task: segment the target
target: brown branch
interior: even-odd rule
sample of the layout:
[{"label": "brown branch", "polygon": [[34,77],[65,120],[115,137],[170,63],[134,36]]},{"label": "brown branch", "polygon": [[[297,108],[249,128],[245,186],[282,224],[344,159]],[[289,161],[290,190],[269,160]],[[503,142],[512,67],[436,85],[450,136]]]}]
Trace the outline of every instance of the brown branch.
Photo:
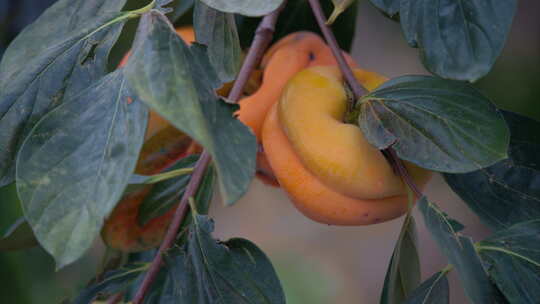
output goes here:
[{"label": "brown branch", "polygon": [[342,73],[346,81],[350,87],[356,99],[357,99],[367,93],[367,90],[357,81],[351,68],[348,64],[341,50],[333,33],[330,28],[326,23],[326,18],[323,10],[320,4],[319,0],[309,0],[309,3],[322,33],[335,58]]},{"label": "brown branch", "polygon": [[[357,80],[353,73],[351,68],[346,61],[339,47],[336,39],[332,31],[326,23],[326,18],[320,4],[319,0],[309,0],[309,3],[325,39],[331,49],[334,56],[343,75],[343,76],[350,87],[355,99],[356,100],[366,93],[367,91]],[[394,148],[390,147],[382,151],[382,153],[390,157],[390,163],[393,167],[395,172],[399,173],[400,176],[404,182],[408,185],[418,198],[422,197],[423,195],[418,186],[414,182],[408,171],[404,165],[402,160],[398,158]]]},{"label": "brown branch", "polygon": [[[205,171],[211,160],[211,156],[204,150],[195,166],[190,180],[176,210],[173,218],[159,249],[154,258],[145,277],[132,301],[133,304],[141,304],[146,294],[158,275],[161,266],[163,262],[163,255],[173,245],[178,233],[178,231],[189,209],[189,199],[195,195],[199,187]],[[237,80],[234,83],[228,98],[232,102],[236,102],[240,99],[242,91],[250,76],[252,71],[259,63],[264,52],[272,39],[276,22],[283,5],[279,9],[265,16],[260,23],[256,31],[253,43],[240,70]]]}]

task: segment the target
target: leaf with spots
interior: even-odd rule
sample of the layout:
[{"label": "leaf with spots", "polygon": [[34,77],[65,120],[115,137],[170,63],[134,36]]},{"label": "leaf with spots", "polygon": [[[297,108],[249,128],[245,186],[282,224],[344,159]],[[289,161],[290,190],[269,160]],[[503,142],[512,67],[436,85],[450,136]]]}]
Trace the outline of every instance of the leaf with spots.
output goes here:
[{"label": "leaf with spots", "polygon": [[24,140],[38,120],[52,109],[98,80],[107,73],[107,58],[129,15],[119,12],[126,0],[113,1],[99,0],[94,1],[80,0],[61,0],[44,12],[34,23],[30,25],[12,42],[4,55],[0,64],[0,131],[0,187],[13,181],[15,170],[15,158]]},{"label": "leaf with spots", "polygon": [[145,133],[148,112],[146,108],[129,90],[121,69],[117,70],[82,92],[68,100],[45,116],[31,132],[22,147],[17,159],[17,188],[25,216],[41,245],[54,257],[58,269],[79,259],[91,245],[100,230],[105,218],[111,211],[120,198],[134,170]]}]

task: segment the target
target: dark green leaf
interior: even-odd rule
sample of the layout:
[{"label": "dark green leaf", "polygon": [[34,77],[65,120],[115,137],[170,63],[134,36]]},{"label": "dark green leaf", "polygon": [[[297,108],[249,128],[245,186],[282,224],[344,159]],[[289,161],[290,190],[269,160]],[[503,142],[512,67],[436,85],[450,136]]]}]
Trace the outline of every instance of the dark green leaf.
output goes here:
[{"label": "dark green leaf", "polygon": [[488,271],[491,277],[496,283],[501,291],[511,303],[537,303],[540,298],[540,219],[519,223],[496,233],[480,243],[478,247],[481,257],[485,260],[488,265]]},{"label": "dark green leaf", "polygon": [[399,13],[403,31],[409,44],[420,49],[423,63],[429,71],[439,76],[450,79],[474,81],[488,73],[502,50],[515,13],[517,4],[517,0],[495,0],[473,1],[451,0],[442,1],[422,0],[401,0]]},{"label": "dark green leaf", "polygon": [[85,88],[107,73],[107,57],[121,30],[127,15],[118,12],[126,0],[113,1],[99,0],[94,1],[78,0],[61,0],[50,8],[35,22],[24,30],[11,44],[4,55],[0,64],[0,147],[0,187],[13,181],[15,170],[15,161],[16,155],[25,138],[39,119],[53,108]]},{"label": "dark green leaf", "polygon": [[[171,209],[170,208],[178,203],[192,175],[188,174],[160,182],[153,185],[147,185],[151,190],[145,197],[139,208],[138,217],[138,223],[142,226],[152,219],[161,216]],[[199,156],[200,155],[193,155],[181,159],[166,171],[184,168],[193,168]]]},{"label": "dark green leaf", "polygon": [[370,0],[371,3],[377,8],[390,17],[392,17],[398,14],[399,13],[400,5],[401,0]]},{"label": "dark green leaf", "polygon": [[418,255],[416,229],[414,217],[409,212],[405,219],[397,242],[387,271],[381,297],[380,304],[398,304],[403,302],[409,295],[420,283],[420,263]]},{"label": "dark green leaf", "polygon": [[81,292],[74,300],[71,304],[87,304],[92,303],[95,297],[101,294],[105,294],[109,295],[124,291],[142,274],[145,272],[148,266],[147,264],[131,264],[122,267],[120,269],[107,272],[102,280],[98,283],[94,283],[83,290]]},{"label": "dark green leaf", "polygon": [[455,173],[469,172],[486,167],[506,158],[509,140],[509,131],[502,116],[493,104],[484,96],[471,86],[465,83],[426,76],[404,76],[390,80],[360,100],[361,112],[359,118],[359,125],[370,143],[382,150],[392,145],[400,158],[410,161],[430,170]]},{"label": "dark green leaf", "polygon": [[199,1],[195,2],[194,17],[194,26],[197,42],[207,46],[209,59],[222,82],[229,82],[235,79],[241,64],[241,51],[238,34],[235,21],[233,14],[223,13],[212,8]]},{"label": "dark green leaf", "polygon": [[412,293],[403,304],[449,304],[449,287],[448,280],[446,276],[447,272],[441,271],[443,272],[438,272],[432,276],[418,287]]},{"label": "dark green leaf", "polygon": [[480,218],[483,222],[495,230],[506,228],[519,222],[540,218],[540,152],[540,133],[532,130],[540,130],[540,122],[511,112],[503,111],[503,115],[510,129],[509,158],[487,168],[466,174],[443,174],[453,191],[457,193]]},{"label": "dark green leaf", "polygon": [[30,226],[24,218],[19,218],[5,233],[0,240],[0,251],[4,251],[17,250],[29,248],[37,246],[38,242]]},{"label": "dark green leaf", "polygon": [[41,245],[55,257],[58,269],[76,260],[88,249],[99,232],[105,218],[115,206],[128,182],[136,164],[139,152],[143,142],[148,113],[146,107],[129,92],[122,70],[118,70],[67,101],[45,116],[32,131],[22,147],[17,160],[17,188],[26,218],[32,227]]},{"label": "dark green leaf", "polygon": [[263,1],[259,0],[200,0],[200,1],[213,8],[220,11],[228,13],[234,13],[247,16],[260,16],[265,15],[277,9],[281,4],[284,0],[267,0]]},{"label": "dark green leaf", "polygon": [[[276,41],[293,32],[300,31],[310,31],[322,35],[319,28],[308,1],[302,0],[294,0],[287,2],[280,14],[279,21],[277,22],[273,40]],[[355,35],[358,8],[356,4],[360,1],[355,1],[349,8],[342,13],[332,25],[332,29],[341,48],[350,52],[352,45],[352,41]],[[254,33],[260,21],[260,18],[253,18],[239,17],[239,33],[242,47],[248,48],[252,42]],[[331,1],[325,0],[321,4],[326,16],[330,16],[333,10],[333,5]]]},{"label": "dark green leaf", "polygon": [[165,17],[157,12],[153,11],[142,18],[134,53],[126,68],[129,81],[142,100],[179,129],[183,131],[199,143],[211,154],[218,173],[220,189],[225,203],[230,205],[239,199],[247,190],[255,171],[256,139],[247,127],[233,117],[234,107],[221,101],[213,90],[222,85],[210,63],[204,49],[199,45],[194,45],[190,48],[178,37]]},{"label": "dark green leaf", "polygon": [[174,0],[172,3],[173,11],[169,16],[170,20],[174,23],[190,10],[193,6],[194,4],[194,0]]},{"label": "dark green leaf", "polygon": [[428,203],[424,197],[419,203],[419,208],[423,215],[427,227],[433,237],[441,250],[458,272],[459,277],[466,294],[472,302],[476,304],[495,303],[499,301],[497,288],[491,282],[483,267],[480,259],[475,249],[471,239],[458,233],[453,229],[453,225],[449,223],[449,219],[434,203]]},{"label": "dark green leaf", "polygon": [[186,251],[181,252],[171,257],[168,261],[169,275],[159,304],[173,303],[225,304],[230,303],[286,303],[280,283],[270,262],[263,252],[248,240],[236,238],[223,243],[218,242],[212,238],[213,222],[206,216],[195,215]]}]

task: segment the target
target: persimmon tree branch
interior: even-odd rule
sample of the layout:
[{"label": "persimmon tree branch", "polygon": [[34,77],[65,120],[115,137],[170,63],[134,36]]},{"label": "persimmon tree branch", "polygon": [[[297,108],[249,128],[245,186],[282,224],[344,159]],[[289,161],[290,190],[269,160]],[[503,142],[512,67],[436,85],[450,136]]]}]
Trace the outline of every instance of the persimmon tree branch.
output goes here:
[{"label": "persimmon tree branch", "polygon": [[[184,193],[176,210],[174,216],[163,240],[150,266],[148,271],[132,301],[133,304],[141,304],[150,287],[155,280],[163,262],[163,256],[168,249],[173,245],[178,233],[180,227],[189,209],[189,199],[194,196],[201,183],[205,171],[211,161],[211,157],[207,151],[203,151],[194,168],[192,175]],[[239,100],[246,84],[254,68],[258,65],[265,51],[272,39],[276,22],[283,5],[280,8],[264,17],[258,26],[251,46],[242,65],[241,69],[228,97],[228,101],[235,103]]]},{"label": "persimmon tree branch", "polygon": [[[357,100],[367,92],[367,91],[357,80],[351,68],[348,64],[343,54],[331,29],[326,23],[326,18],[325,16],[319,0],[308,0],[321,31],[335,58],[342,73],[354,96],[354,100]],[[423,195],[418,186],[414,182],[408,171],[404,165],[402,160],[398,158],[394,148],[390,147],[382,151],[384,154],[390,157],[390,162],[394,169],[415,194],[419,198],[423,196]]]}]

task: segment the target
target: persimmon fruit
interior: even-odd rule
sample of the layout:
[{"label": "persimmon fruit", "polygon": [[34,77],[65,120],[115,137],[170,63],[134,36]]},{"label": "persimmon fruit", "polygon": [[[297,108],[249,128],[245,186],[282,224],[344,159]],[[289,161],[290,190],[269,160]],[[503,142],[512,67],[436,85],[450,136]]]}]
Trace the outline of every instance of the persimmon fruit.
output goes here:
[{"label": "persimmon fruit", "polygon": [[[382,153],[367,141],[358,127],[343,122],[347,107],[347,96],[339,69],[334,66],[308,68],[295,75],[288,83],[281,96],[279,103],[274,104],[264,122],[262,140],[267,158],[278,181],[298,209],[309,218],[322,223],[337,225],[366,225],[390,220],[404,214],[408,207],[408,198],[406,186],[394,172]],[[376,74],[356,68],[355,76],[367,88],[372,90],[387,79]],[[405,165],[411,174],[415,183],[421,187],[425,185],[431,176],[431,172],[406,161]]]}]

